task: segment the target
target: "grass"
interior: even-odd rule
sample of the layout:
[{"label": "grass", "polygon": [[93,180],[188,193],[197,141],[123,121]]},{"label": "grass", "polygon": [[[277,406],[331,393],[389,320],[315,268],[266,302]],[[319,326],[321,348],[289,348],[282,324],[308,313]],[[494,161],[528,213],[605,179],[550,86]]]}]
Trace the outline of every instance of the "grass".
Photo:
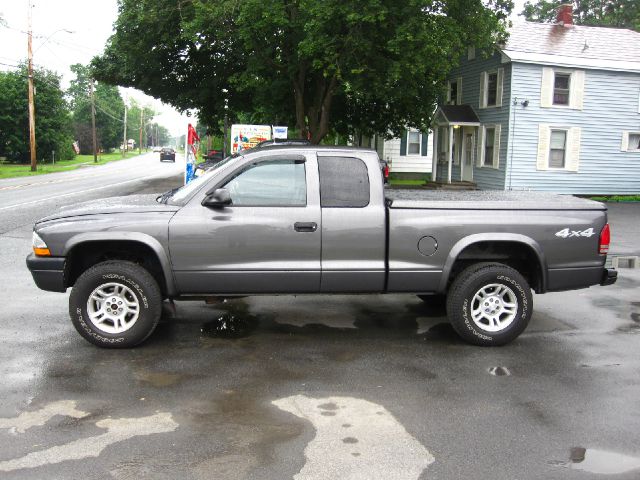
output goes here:
[{"label": "grass", "polygon": [[[0,179],[38,175],[77,169],[84,165],[101,165],[123,159],[121,152],[114,152],[98,155],[98,162],[94,163],[93,155],[78,155],[72,160],[55,161],[55,164],[49,163],[38,163],[36,172],[31,172],[30,165],[26,165],[7,163],[0,163]],[[127,152],[126,158],[131,158],[138,155],[137,151],[132,152]]]},{"label": "grass", "polygon": [[640,195],[605,195],[603,196],[593,196],[589,198],[592,200],[603,202],[640,202]]},{"label": "grass", "polygon": [[391,173],[389,176],[389,185],[406,186],[421,186],[430,181],[430,174],[419,175],[416,179],[414,174],[414,178],[407,178],[401,174],[397,174]]},{"label": "grass", "polygon": [[423,179],[396,179],[390,178],[388,182],[392,185],[417,186],[421,186],[425,184],[427,180]]}]

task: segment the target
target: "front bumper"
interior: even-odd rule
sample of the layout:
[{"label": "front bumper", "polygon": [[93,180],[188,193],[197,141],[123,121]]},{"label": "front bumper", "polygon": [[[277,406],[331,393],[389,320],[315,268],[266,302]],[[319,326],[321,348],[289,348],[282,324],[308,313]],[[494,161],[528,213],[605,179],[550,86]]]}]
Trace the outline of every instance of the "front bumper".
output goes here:
[{"label": "front bumper", "polygon": [[43,290],[57,292],[66,292],[65,279],[65,257],[38,257],[31,253],[26,257],[26,263],[37,286]]},{"label": "front bumper", "polygon": [[605,286],[614,284],[617,280],[618,273],[617,270],[609,269],[604,269],[601,280],[600,285]]}]

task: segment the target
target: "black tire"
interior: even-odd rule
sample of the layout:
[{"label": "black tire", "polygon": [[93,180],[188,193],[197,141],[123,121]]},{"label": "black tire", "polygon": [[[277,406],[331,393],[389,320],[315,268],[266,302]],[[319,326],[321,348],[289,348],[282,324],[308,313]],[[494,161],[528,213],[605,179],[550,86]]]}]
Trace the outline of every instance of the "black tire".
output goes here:
[{"label": "black tire", "polygon": [[447,295],[438,294],[436,295],[417,295],[422,301],[429,306],[438,307],[443,307],[446,305]]},{"label": "black tire", "polygon": [[[531,290],[527,282],[521,274],[509,266],[498,263],[477,263],[460,272],[451,285],[447,299],[447,314],[454,329],[463,340],[474,345],[487,346],[498,346],[507,344],[519,336],[526,328],[532,315],[533,301]],[[498,321],[478,316],[486,314]],[[500,296],[500,289],[509,302],[504,304],[505,298]],[[471,312],[475,309],[477,313],[475,320]],[[487,296],[481,302],[479,297],[483,294]],[[478,310],[481,305],[483,311]],[[515,304],[511,302],[515,298]]]},{"label": "black tire", "polygon": [[[77,331],[88,341],[98,346],[108,348],[129,348],[141,343],[151,335],[160,320],[162,308],[162,295],[157,282],[146,269],[132,262],[115,260],[100,263],[86,270],[77,280],[72,290],[69,300],[69,310],[72,322]],[[112,322],[106,315],[106,321],[100,328],[92,321],[88,310],[90,296],[101,287],[100,295],[104,296],[104,291],[115,291],[116,286],[123,293],[109,293],[104,299],[102,311],[106,310],[110,295],[125,302],[123,315],[130,324],[123,332],[109,332],[108,329],[124,328],[124,320],[120,327],[117,320]],[[135,306],[137,313],[127,313],[127,300]],[[95,308],[100,304],[93,302],[90,308]]]}]

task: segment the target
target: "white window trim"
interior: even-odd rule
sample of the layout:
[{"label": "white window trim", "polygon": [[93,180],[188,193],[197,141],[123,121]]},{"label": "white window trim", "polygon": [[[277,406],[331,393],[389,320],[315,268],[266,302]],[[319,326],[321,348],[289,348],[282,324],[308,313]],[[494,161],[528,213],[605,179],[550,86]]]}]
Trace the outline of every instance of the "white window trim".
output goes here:
[{"label": "white window trim", "polygon": [[640,148],[636,148],[632,149],[629,148],[629,137],[632,135],[640,135],[640,131],[623,131],[622,136],[621,151],[625,152],[636,153],[640,153]]},{"label": "white window trim", "polygon": [[470,61],[475,60],[476,56],[476,51],[475,47],[471,46],[473,47],[468,47],[467,56],[467,60]]},{"label": "white window trim", "polygon": [[[480,85],[479,108],[483,109],[492,108],[502,108],[502,103],[504,80],[504,68],[498,68],[481,72],[480,77]],[[488,104],[488,77],[492,74],[497,74],[496,97],[496,102],[493,106]]]},{"label": "white window trim", "polygon": [[456,90],[457,95],[455,101],[456,101],[455,105],[462,105],[462,82],[463,78],[460,76],[452,80],[447,80],[446,102],[447,105],[452,105],[451,88],[452,83],[457,83],[457,92]]},{"label": "white window trim", "polygon": [[[586,75],[584,70],[548,67],[543,67],[541,83],[541,88],[540,107],[545,108],[579,110],[583,110],[584,97],[585,91],[585,81]],[[558,73],[570,76],[569,83],[569,103],[565,105],[553,103],[555,87],[555,77]]]},{"label": "white window trim", "polygon": [[[538,145],[537,149],[536,170],[539,171],[579,173],[581,138],[582,131],[581,127],[571,127],[566,125],[548,124],[539,124]],[[551,146],[551,130],[561,130],[566,132],[565,147],[565,166],[561,168],[551,167],[549,165]],[[545,142],[541,143],[543,134]]]},{"label": "white window trim", "polygon": [[[493,169],[499,170],[500,148],[501,128],[501,124],[485,124],[480,127],[480,131],[481,141],[477,142],[477,159],[476,166],[480,168]],[[487,128],[494,128],[493,157],[491,164],[485,164],[486,148]]]},{"label": "white window trim", "polygon": [[[418,130],[409,128],[408,130],[407,128],[407,138],[405,155],[403,156],[421,156],[422,154],[422,134],[423,133]],[[418,148],[419,146],[418,153],[409,153],[409,147],[410,143],[409,141],[410,133],[418,133],[419,135]]]},{"label": "white window trim", "polygon": [[551,140],[549,143],[547,155],[547,171],[566,171],[568,164],[568,155],[570,136],[570,128],[565,126],[561,127],[549,126],[549,134],[550,141],[553,131],[565,131],[564,160],[564,167],[551,167],[549,163],[550,163],[551,146]]}]

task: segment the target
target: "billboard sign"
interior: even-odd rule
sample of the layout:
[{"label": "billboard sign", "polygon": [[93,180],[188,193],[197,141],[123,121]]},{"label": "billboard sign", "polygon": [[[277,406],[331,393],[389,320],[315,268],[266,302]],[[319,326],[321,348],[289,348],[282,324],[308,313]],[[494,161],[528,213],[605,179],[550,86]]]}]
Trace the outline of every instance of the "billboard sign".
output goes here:
[{"label": "billboard sign", "polygon": [[267,125],[247,125],[237,124],[231,126],[231,153],[237,153],[247,149],[255,147],[259,142],[272,139],[271,126]]}]

